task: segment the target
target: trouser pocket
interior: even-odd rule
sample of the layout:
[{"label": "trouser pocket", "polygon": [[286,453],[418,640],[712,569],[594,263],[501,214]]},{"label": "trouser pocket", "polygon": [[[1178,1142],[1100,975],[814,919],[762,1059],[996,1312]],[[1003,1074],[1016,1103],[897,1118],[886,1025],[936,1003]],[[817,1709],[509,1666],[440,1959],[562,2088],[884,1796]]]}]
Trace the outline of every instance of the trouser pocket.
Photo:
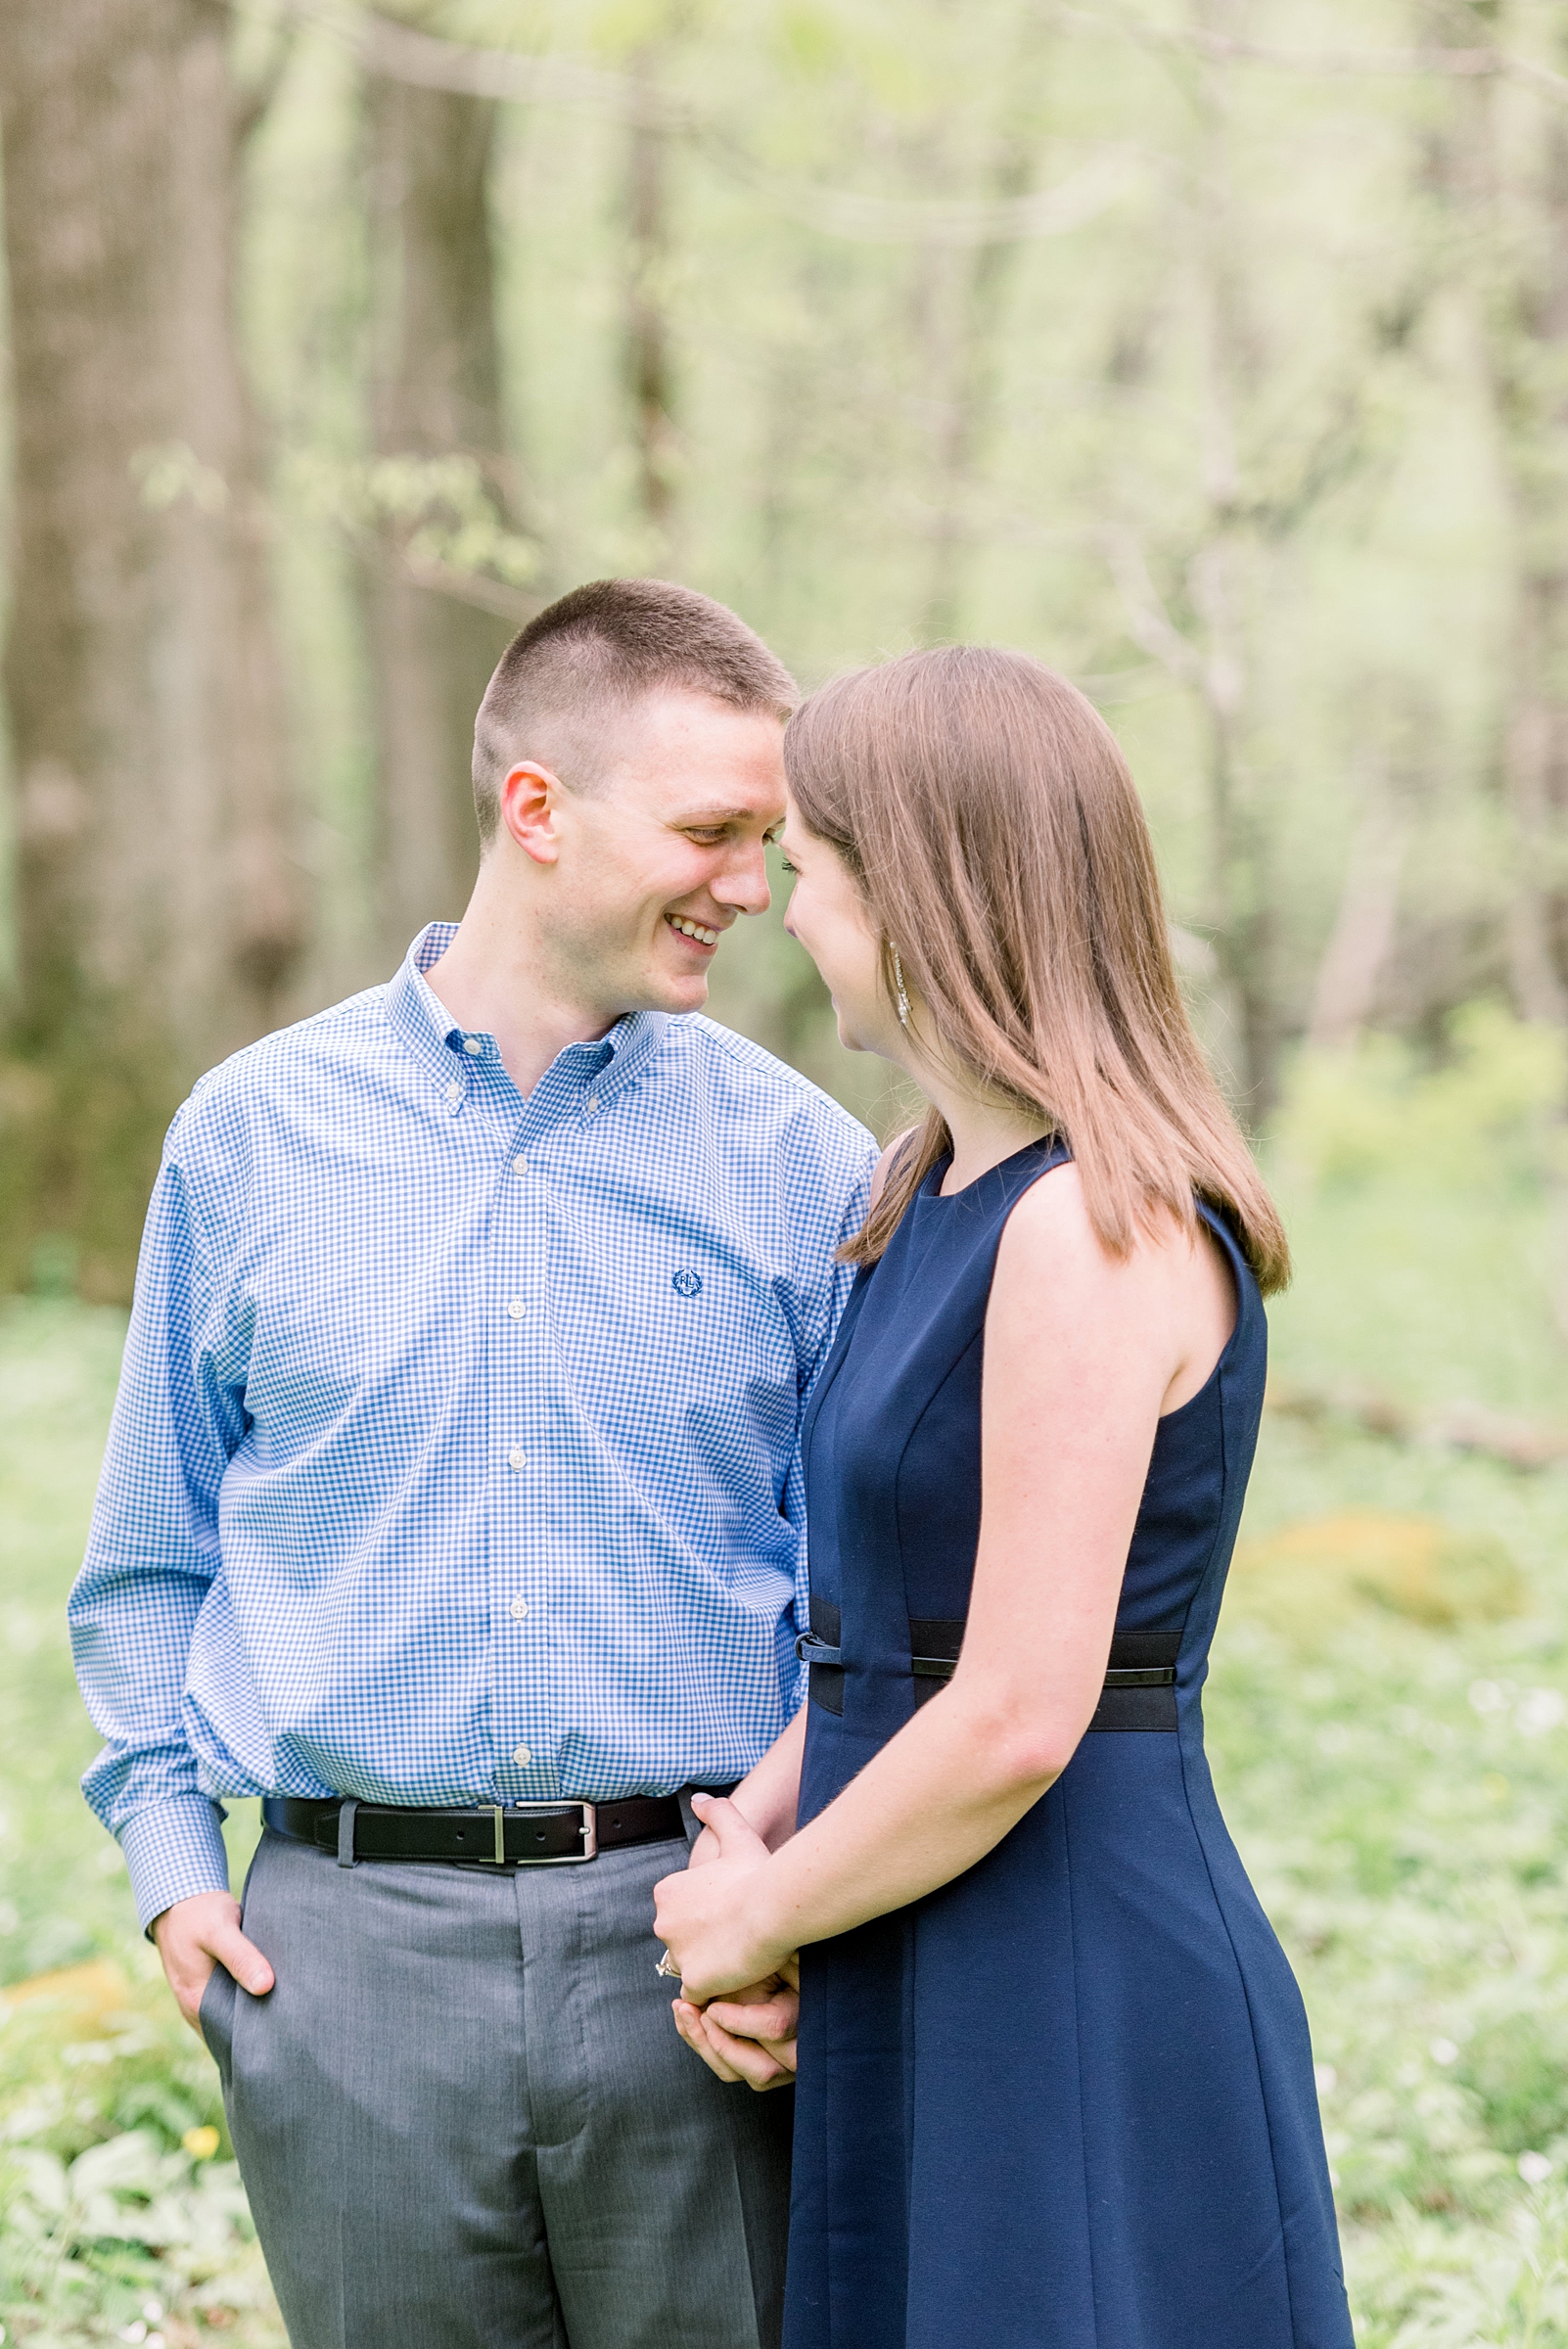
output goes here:
[{"label": "trouser pocket", "polygon": [[216,2064],[226,2089],[231,2073],[233,2028],[236,1989],[233,1978],[220,1963],[215,1963],[201,2001],[198,2017],[203,2040]]}]

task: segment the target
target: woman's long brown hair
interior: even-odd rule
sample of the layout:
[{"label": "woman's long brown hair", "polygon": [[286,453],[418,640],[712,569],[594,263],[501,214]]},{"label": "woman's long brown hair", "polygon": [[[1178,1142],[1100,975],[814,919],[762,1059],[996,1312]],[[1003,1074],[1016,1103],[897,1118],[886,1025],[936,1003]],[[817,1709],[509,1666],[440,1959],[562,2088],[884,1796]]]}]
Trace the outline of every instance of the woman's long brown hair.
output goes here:
[{"label": "woman's long brown hair", "polygon": [[[895,949],[921,1027],[945,1061],[1049,1123],[1072,1147],[1091,1221],[1106,1250],[1120,1257],[1168,1211],[1191,1231],[1199,1196],[1227,1217],[1266,1295],[1287,1282],[1291,1261],[1281,1221],[1195,1038],[1176,984],[1148,827],[1112,730],[1078,688],[1025,654],[963,645],[916,653],[838,678],[807,700],[789,722],[784,747],[790,789],[806,826],[846,857],[883,941],[884,983],[893,1000]],[[843,1253],[851,1262],[876,1262],[921,1180],[951,1145],[945,1123],[934,1108],[898,1157],[863,1229]]]}]

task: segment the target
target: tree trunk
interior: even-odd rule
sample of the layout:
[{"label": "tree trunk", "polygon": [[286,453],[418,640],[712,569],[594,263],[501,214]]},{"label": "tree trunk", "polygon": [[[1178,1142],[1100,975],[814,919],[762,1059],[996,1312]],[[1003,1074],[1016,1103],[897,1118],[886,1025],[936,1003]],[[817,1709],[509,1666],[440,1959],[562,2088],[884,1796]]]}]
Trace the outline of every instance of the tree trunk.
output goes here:
[{"label": "tree trunk", "polygon": [[1338,912],[1319,964],[1307,1041],[1315,1051],[1345,1051],[1356,1044],[1374,1007],[1378,985],[1394,944],[1398,919],[1400,883],[1408,838],[1403,810],[1395,806],[1381,761],[1369,758],[1363,771],[1362,810],[1351,843]]},{"label": "tree trunk", "polygon": [[[376,322],[372,429],[378,458],[429,461],[460,455],[474,459],[494,507],[504,514],[512,503],[505,460],[487,190],[498,115],[494,102],[376,77],[369,86],[370,190]],[[460,918],[477,871],[478,850],[471,786],[473,724],[479,702],[513,629],[506,620],[408,576],[401,525],[389,520],[366,573],[377,744],[376,887],[378,944],[389,965],[400,958],[413,935],[432,918]]]},{"label": "tree trunk", "polygon": [[1516,994],[1526,1017],[1568,1024],[1568,126],[1554,116],[1545,127],[1534,199],[1534,266],[1493,292],[1491,370],[1509,502],[1514,577],[1509,706],[1503,733],[1502,769],[1514,823],[1517,855],[1507,940]]},{"label": "tree trunk", "polygon": [[19,990],[12,1023],[1,1285],[14,1282],[41,1234],[81,1249],[81,1284],[93,1295],[124,1294],[161,1124],[194,1074],[283,1017],[305,925],[254,420],[237,357],[232,311],[241,114],[228,69],[229,13],[214,0],[53,0],[53,6],[0,8],[0,102],[16,405],[13,610],[5,667],[17,783]]},{"label": "tree trunk", "polygon": [[[1478,301],[1508,510],[1513,576],[1507,700],[1500,731],[1501,771],[1514,836],[1514,866],[1505,931],[1513,991],[1524,1018],[1568,1027],[1568,556],[1564,552],[1568,522],[1568,126],[1554,114],[1542,126],[1538,146],[1522,150],[1499,120],[1499,91],[1491,86],[1469,100],[1472,151],[1456,177],[1487,222]],[[1568,1184],[1558,1171],[1548,1180],[1550,1238],[1545,1279],[1559,1335],[1568,1340]],[[1491,37],[1505,42],[1509,28],[1499,8],[1489,12]],[[1568,1116],[1567,1102],[1558,1108],[1557,1167]]]},{"label": "tree trunk", "polygon": [[639,498],[654,570],[670,568],[678,454],[673,413],[675,397],[667,306],[670,259],[668,177],[669,133],[656,118],[651,99],[657,84],[658,50],[643,50],[632,61],[634,80],[651,101],[631,124],[627,162],[626,363],[637,465]]},{"label": "tree trunk", "polygon": [[[951,272],[950,301],[926,303],[927,318],[941,326],[928,357],[928,380],[946,389],[940,404],[936,431],[931,566],[922,631],[927,642],[948,642],[961,632],[974,533],[971,504],[995,419],[998,365],[1009,293],[1018,268],[1019,244],[1005,239],[949,253],[927,253],[927,267]],[[998,203],[1025,196],[1035,176],[1045,20],[1026,15],[1001,93],[1001,113],[991,142],[986,192]]]},{"label": "tree trunk", "polygon": [[[1194,244],[1205,355],[1203,478],[1207,517],[1205,539],[1189,569],[1188,589],[1205,636],[1201,687],[1208,731],[1212,914],[1216,954],[1239,1041],[1238,1105],[1250,1124],[1260,1123],[1276,1103],[1281,1036],[1274,974],[1275,920],[1268,867],[1268,848],[1245,758],[1249,697],[1248,572],[1257,556],[1244,516],[1237,440],[1237,417],[1254,386],[1258,363],[1247,309],[1231,178],[1230,86],[1226,66],[1212,61],[1198,68],[1198,216]],[[1199,0],[1193,22],[1208,31],[1229,31],[1227,0]]]}]

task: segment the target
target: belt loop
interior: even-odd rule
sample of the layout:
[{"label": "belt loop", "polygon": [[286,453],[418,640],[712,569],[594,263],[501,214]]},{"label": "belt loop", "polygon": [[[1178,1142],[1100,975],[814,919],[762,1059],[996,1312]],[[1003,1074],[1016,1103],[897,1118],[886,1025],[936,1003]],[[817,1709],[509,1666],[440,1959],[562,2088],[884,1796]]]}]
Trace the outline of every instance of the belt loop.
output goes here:
[{"label": "belt loop", "polygon": [[345,1799],[340,1806],[338,1823],[338,1866],[343,1867],[353,1867],[356,1864],[354,1853],[354,1823],[358,1805],[355,1799]]}]

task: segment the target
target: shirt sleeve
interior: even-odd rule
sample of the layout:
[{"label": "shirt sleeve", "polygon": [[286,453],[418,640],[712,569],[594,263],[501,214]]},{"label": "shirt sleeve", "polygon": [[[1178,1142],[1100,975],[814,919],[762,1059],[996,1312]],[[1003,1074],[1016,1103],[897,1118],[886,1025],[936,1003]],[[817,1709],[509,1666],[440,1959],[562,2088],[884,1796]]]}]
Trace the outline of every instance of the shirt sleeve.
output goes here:
[{"label": "shirt sleeve", "polygon": [[226,1384],[212,1333],[222,1327],[224,1310],[184,1172],[167,1152],[149,1209],[118,1392],[85,1556],[68,1606],[76,1675],[88,1712],[106,1743],[81,1781],[88,1803],[122,1845],[143,1927],[176,1900],[228,1886],[220,1809],[202,1792],[181,1716],[192,1632],[218,1566],[217,1507],[221,1477],[247,1427],[240,1384]]}]

